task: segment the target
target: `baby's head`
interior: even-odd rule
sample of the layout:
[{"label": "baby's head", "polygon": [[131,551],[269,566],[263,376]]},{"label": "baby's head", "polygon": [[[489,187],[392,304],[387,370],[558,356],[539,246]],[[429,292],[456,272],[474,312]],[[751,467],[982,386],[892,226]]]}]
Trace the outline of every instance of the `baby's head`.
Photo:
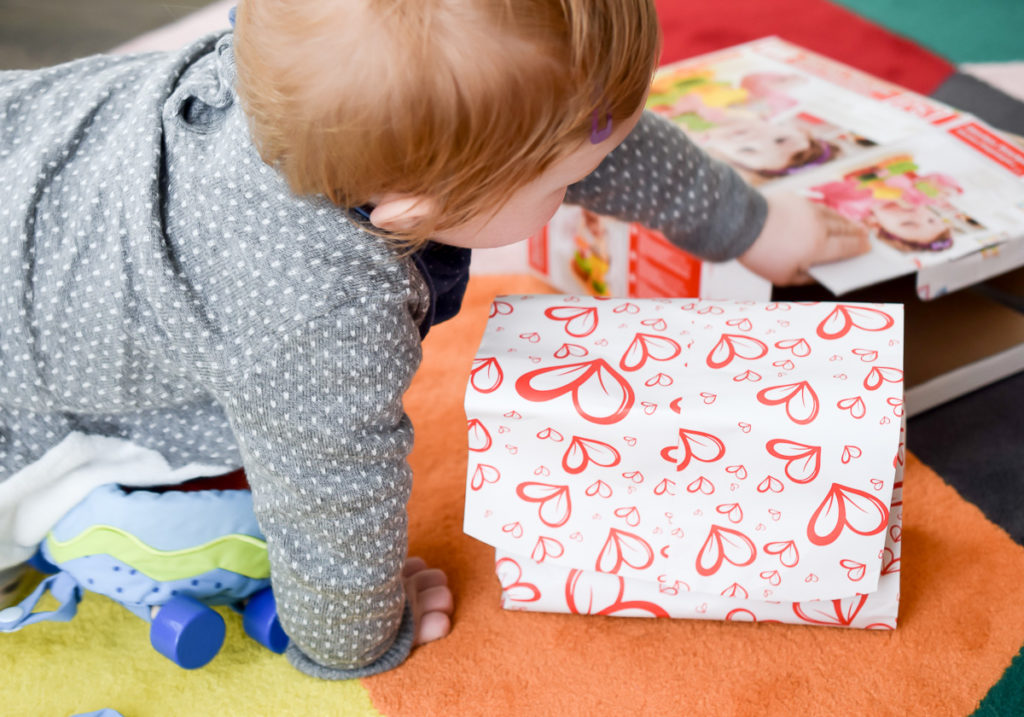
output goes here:
[{"label": "baby's head", "polygon": [[753,118],[743,118],[727,122],[705,131],[701,138],[703,145],[735,166],[758,174],[763,177],[783,176],[806,167],[815,166],[829,161],[838,155],[838,148],[833,144],[816,139],[802,129],[783,123],[775,123]]},{"label": "baby's head", "polygon": [[881,238],[891,246],[905,252],[914,251],[941,251],[952,246],[953,242],[951,229],[925,204],[916,205],[893,201],[886,201],[873,207],[868,222]]},{"label": "baby's head", "polygon": [[297,195],[323,194],[341,208],[375,204],[372,223],[415,245],[433,236],[454,244],[497,245],[524,238],[545,223],[561,201],[565,186],[582,178],[622,139],[638,118],[659,52],[659,34],[653,0],[242,0],[238,8],[234,44],[239,73],[238,91],[250,120],[254,139],[264,159],[282,172]]}]

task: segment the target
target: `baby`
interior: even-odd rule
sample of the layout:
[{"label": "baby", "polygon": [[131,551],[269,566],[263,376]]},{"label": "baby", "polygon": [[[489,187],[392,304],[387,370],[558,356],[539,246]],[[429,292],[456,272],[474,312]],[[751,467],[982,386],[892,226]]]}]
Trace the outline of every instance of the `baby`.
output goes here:
[{"label": "baby", "polygon": [[[406,555],[412,428],[401,401],[420,360],[420,341],[432,325],[457,313],[468,277],[469,249],[517,242],[542,227],[563,200],[658,229],[687,250],[714,261],[735,258],[776,282],[799,280],[808,265],[861,252],[865,239],[809,202],[792,196],[767,202],[724,165],[710,160],[671,124],[641,111],[660,46],[652,0],[242,0],[234,31],[201,40],[181,52],[91,58],[40,71],[0,73],[0,198],[0,570],[30,556],[41,533],[98,480],[143,484],[170,483],[245,467],[268,550],[279,617],[291,640],[288,659],[307,674],[336,680],[373,674],[401,664],[413,646],[446,636],[453,602],[444,573]],[[99,470],[126,455],[145,460],[146,471]],[[49,490],[55,499],[27,520],[18,507]]]}]

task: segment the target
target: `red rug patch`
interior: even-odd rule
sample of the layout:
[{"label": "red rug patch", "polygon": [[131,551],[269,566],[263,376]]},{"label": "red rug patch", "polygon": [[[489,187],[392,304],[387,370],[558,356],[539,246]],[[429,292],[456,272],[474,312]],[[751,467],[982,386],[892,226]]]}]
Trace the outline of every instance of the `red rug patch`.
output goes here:
[{"label": "red rug patch", "polygon": [[776,35],[807,48],[923,94],[930,94],[955,70],[952,64],[908,39],[895,34],[845,9],[823,0],[720,0],[710,5],[680,0],[656,0],[664,36],[663,63],[671,62],[770,35]]}]

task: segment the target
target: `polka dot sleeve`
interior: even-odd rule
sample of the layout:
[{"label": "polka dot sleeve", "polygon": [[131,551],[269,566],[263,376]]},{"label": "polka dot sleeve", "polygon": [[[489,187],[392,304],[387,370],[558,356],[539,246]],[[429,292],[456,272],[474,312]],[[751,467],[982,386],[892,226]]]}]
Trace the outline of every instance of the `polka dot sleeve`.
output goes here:
[{"label": "polka dot sleeve", "polygon": [[296,667],[321,678],[344,679],[382,672],[402,662],[411,648],[413,625],[406,606],[400,573],[407,551],[407,505],[412,475],[406,459],[412,444],[412,428],[400,402],[421,356],[417,329],[398,292],[393,296],[362,296],[317,319],[284,329],[272,348],[260,351],[224,400],[251,484],[257,517],[267,540],[274,589],[281,622],[292,641],[288,657]]},{"label": "polka dot sleeve", "polygon": [[672,123],[646,111],[637,126],[620,146],[613,151],[591,175],[569,189],[566,201],[584,206],[592,211],[628,221],[636,221],[662,232],[679,247],[695,255],[714,261],[728,260],[743,254],[761,232],[767,213],[767,206],[763,197],[743,181],[732,168],[711,158]]}]

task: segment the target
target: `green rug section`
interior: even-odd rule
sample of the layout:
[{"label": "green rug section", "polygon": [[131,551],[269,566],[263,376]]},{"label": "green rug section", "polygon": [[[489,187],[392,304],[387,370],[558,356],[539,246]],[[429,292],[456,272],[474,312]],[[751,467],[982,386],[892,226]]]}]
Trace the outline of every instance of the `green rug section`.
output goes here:
[{"label": "green rug section", "polygon": [[971,717],[1007,717],[1024,715],[1024,648],[1022,648],[1000,679],[990,690]]},{"label": "green rug section", "polygon": [[985,0],[981,2],[966,2],[962,0],[832,0],[836,3],[895,32],[911,39],[955,63],[1024,60],[1024,0]]},{"label": "green rug section", "polygon": [[184,549],[164,551],[151,547],[133,535],[113,526],[93,525],[74,538],[61,542],[51,534],[46,539],[51,556],[56,563],[64,563],[81,557],[107,555],[157,581],[166,582],[201,576],[213,570],[220,569],[255,579],[270,578],[270,568],[265,541],[248,535],[232,534],[220,536],[206,543]]}]

